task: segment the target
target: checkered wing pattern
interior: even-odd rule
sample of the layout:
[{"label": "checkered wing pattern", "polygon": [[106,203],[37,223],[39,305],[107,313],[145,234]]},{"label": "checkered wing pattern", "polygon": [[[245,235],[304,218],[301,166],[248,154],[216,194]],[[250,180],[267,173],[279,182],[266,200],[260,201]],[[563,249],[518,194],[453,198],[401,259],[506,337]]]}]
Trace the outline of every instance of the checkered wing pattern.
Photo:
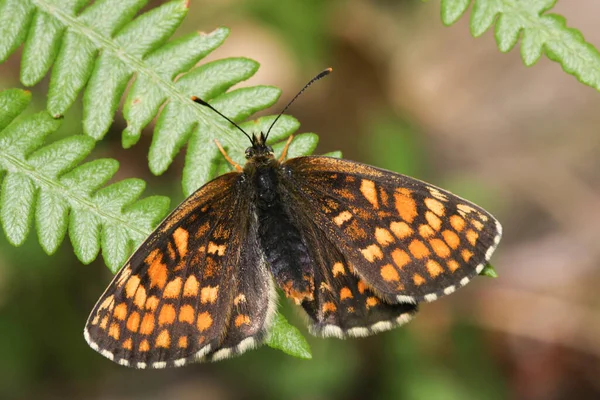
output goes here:
[{"label": "checkered wing pattern", "polygon": [[407,303],[391,304],[383,300],[360,278],[356,274],[352,266],[334,242],[313,222],[314,218],[303,217],[302,230],[313,260],[315,260],[314,271],[315,292],[311,300],[302,301],[302,306],[310,318],[309,326],[311,333],[320,336],[346,337],[351,336],[365,336],[390,329],[408,322],[416,311],[416,305]]},{"label": "checkered wing pattern", "polygon": [[[390,304],[432,301],[465,285],[484,268],[500,240],[502,227],[495,218],[483,209],[451,193],[410,177],[350,161],[326,157],[300,157],[286,161],[283,167],[289,177],[288,190],[293,193],[299,209],[310,210],[311,216],[326,238],[339,249],[339,254],[322,260],[328,271],[321,274],[325,284],[337,276],[339,255],[343,255],[345,269],[350,269],[360,280],[353,282],[337,283],[336,291],[345,283],[354,297],[361,281],[382,300]],[[339,302],[348,292],[335,293]]]},{"label": "checkered wing pattern", "polygon": [[253,223],[243,185],[239,185],[239,173],[231,173],[222,176],[206,185],[186,200],[166,218],[153,234],[143,243],[119,272],[93,309],[85,328],[85,337],[90,346],[106,357],[125,366],[140,368],[159,368],[182,365],[196,360],[216,360],[240,353],[262,341],[275,309],[273,283],[260,253],[256,235],[249,225]]}]

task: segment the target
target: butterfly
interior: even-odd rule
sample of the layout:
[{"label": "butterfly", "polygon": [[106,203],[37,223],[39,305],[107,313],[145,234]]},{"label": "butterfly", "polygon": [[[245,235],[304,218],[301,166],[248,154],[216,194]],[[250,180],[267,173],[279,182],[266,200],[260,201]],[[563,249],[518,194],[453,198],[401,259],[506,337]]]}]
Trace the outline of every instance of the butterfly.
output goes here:
[{"label": "butterfly", "polygon": [[[265,340],[277,309],[277,287],[308,315],[310,332],[316,335],[339,338],[365,336],[394,328],[411,320],[420,302],[431,302],[464,286],[483,269],[500,241],[502,228],[499,222],[484,209],[447,191],[413,178],[353,161],[322,156],[309,156],[286,159],[288,143],[278,159],[267,142],[268,134],[246,135],[252,141],[245,154],[246,164],[242,167],[232,161],[218,143],[219,149],[236,170],[220,176],[200,188],[176,208],[139,247],[114,278],[91,312],[84,331],[84,337],[93,349],[121,365],[138,368],[160,368],[183,365],[197,361],[213,361],[240,354],[259,345]],[[316,76],[292,99],[279,116],[311,83],[330,73],[329,68]],[[212,109],[240,129],[235,123],[200,98],[195,101]]]}]

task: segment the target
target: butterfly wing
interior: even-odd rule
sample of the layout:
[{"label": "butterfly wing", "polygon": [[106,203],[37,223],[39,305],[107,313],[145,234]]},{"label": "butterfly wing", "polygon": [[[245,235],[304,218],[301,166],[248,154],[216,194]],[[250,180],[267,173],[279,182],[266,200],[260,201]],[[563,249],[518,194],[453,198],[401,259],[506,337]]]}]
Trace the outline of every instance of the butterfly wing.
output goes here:
[{"label": "butterfly wing", "polygon": [[302,302],[302,306],[312,322],[309,326],[311,333],[320,336],[333,336],[337,337],[356,336],[366,336],[374,333],[391,329],[409,321],[417,310],[416,304],[407,303],[391,304],[382,300],[367,284],[355,274],[352,266],[334,242],[320,229],[312,216],[304,215],[298,221],[301,225],[304,239],[311,254],[311,259],[315,261],[314,272],[314,280],[315,292],[312,300],[306,300]]},{"label": "butterfly wing", "polygon": [[273,283],[260,253],[256,234],[251,227],[253,214],[238,173],[230,173],[217,178],[197,191],[174,210],[136,251],[115,277],[92,311],[85,329],[85,337],[90,346],[108,358],[123,365],[140,368],[160,368],[168,366],[180,366],[192,361],[224,358],[241,352],[261,342],[275,310]]},{"label": "butterfly wing", "polygon": [[[299,157],[287,161],[282,165],[286,172],[288,189],[303,208],[310,210],[317,224],[340,250],[355,273],[381,298],[390,303],[415,303],[434,300],[465,285],[481,271],[490,258],[501,238],[501,225],[493,216],[481,208],[447,191],[406,176],[351,161],[327,157]],[[336,265],[331,258],[325,262],[333,275]]]}]

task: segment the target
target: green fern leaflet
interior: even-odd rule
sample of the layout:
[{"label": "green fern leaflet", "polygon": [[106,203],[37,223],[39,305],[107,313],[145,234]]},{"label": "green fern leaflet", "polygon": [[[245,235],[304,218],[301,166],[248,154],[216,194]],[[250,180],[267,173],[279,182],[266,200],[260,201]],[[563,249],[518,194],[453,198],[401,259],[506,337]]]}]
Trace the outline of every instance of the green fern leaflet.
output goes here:
[{"label": "green fern leaflet", "polygon": [[[123,112],[128,125],[123,133],[122,142],[124,147],[132,147],[139,139],[142,131],[164,107],[158,118],[148,158],[151,171],[157,175],[166,171],[181,148],[187,145],[183,184],[186,196],[216,175],[220,158],[212,139],[219,138],[235,160],[242,161],[246,143],[234,129],[211,111],[196,104],[190,98],[196,96],[205,99],[235,121],[242,121],[256,112],[273,105],[280,95],[280,89],[268,86],[256,86],[227,91],[234,85],[252,76],[259,69],[256,62],[246,58],[227,58],[195,67],[200,60],[222,44],[229,32],[227,28],[219,28],[209,33],[194,33],[172,41],[167,41],[187,14],[189,0],[171,1],[136,17],[137,12],[148,2],[144,0],[100,0],[93,2],[81,0],[0,0],[0,63],[24,43],[21,76],[22,84],[33,85],[40,81],[52,67],[47,107],[50,114],[56,117],[64,114],[82,90],[84,102],[84,134],[96,140],[103,138],[110,126],[128,84],[134,79],[124,103]],[[283,140],[300,126],[294,118],[286,116],[278,123],[270,137],[272,143]],[[295,137],[291,153],[297,155],[311,153],[318,141],[315,134],[302,134]],[[267,126],[275,117],[265,117],[244,126],[251,131]]]},{"label": "green fern leaflet", "polygon": [[[590,44],[586,42],[583,36],[578,30],[567,27],[565,18],[559,15],[546,13],[556,5],[556,0],[474,0],[470,23],[472,35],[476,37],[480,36],[495,23],[495,36],[498,47],[503,53],[511,50],[521,37],[521,56],[525,65],[530,66],[536,63],[543,53],[550,59],[559,63],[566,72],[574,76],[581,82],[600,91],[600,53]],[[466,11],[472,0],[441,0],[442,20],[447,26],[456,22]]]}]

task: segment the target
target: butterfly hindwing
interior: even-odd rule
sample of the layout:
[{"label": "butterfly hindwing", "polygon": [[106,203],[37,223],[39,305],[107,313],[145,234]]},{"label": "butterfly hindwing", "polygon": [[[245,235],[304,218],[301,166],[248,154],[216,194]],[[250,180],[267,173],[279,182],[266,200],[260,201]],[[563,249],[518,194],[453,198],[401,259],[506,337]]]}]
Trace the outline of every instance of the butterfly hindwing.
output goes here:
[{"label": "butterfly hindwing", "polygon": [[302,306],[310,319],[310,330],[314,335],[339,337],[354,336],[366,336],[374,333],[391,329],[409,321],[417,310],[416,305],[404,303],[398,304],[391,304],[383,300],[374,293],[363,280],[356,276],[352,266],[337,247],[311,219],[303,218],[303,225],[304,239],[308,244],[314,264],[314,272],[315,292],[312,300],[303,302]]},{"label": "butterfly hindwing", "polygon": [[310,209],[312,217],[326,234],[331,236],[355,271],[378,295],[389,302],[411,303],[434,300],[463,286],[483,269],[500,240],[501,227],[495,218],[483,209],[444,190],[409,177],[355,162],[327,157],[300,157],[287,160],[283,166],[289,178],[287,186],[300,206]]},{"label": "butterfly hindwing", "polygon": [[[260,255],[253,250],[257,247],[255,234],[248,234],[250,221],[249,204],[242,187],[237,186],[239,174],[231,173],[218,178],[197,191],[173,211],[138,249],[116,276],[94,308],[86,325],[85,336],[91,346],[105,356],[120,364],[140,368],[178,366],[200,359],[222,358],[241,352],[262,339],[266,328],[272,284]],[[244,281],[247,276],[253,276],[251,283]],[[241,301],[245,294],[246,302]]]}]

